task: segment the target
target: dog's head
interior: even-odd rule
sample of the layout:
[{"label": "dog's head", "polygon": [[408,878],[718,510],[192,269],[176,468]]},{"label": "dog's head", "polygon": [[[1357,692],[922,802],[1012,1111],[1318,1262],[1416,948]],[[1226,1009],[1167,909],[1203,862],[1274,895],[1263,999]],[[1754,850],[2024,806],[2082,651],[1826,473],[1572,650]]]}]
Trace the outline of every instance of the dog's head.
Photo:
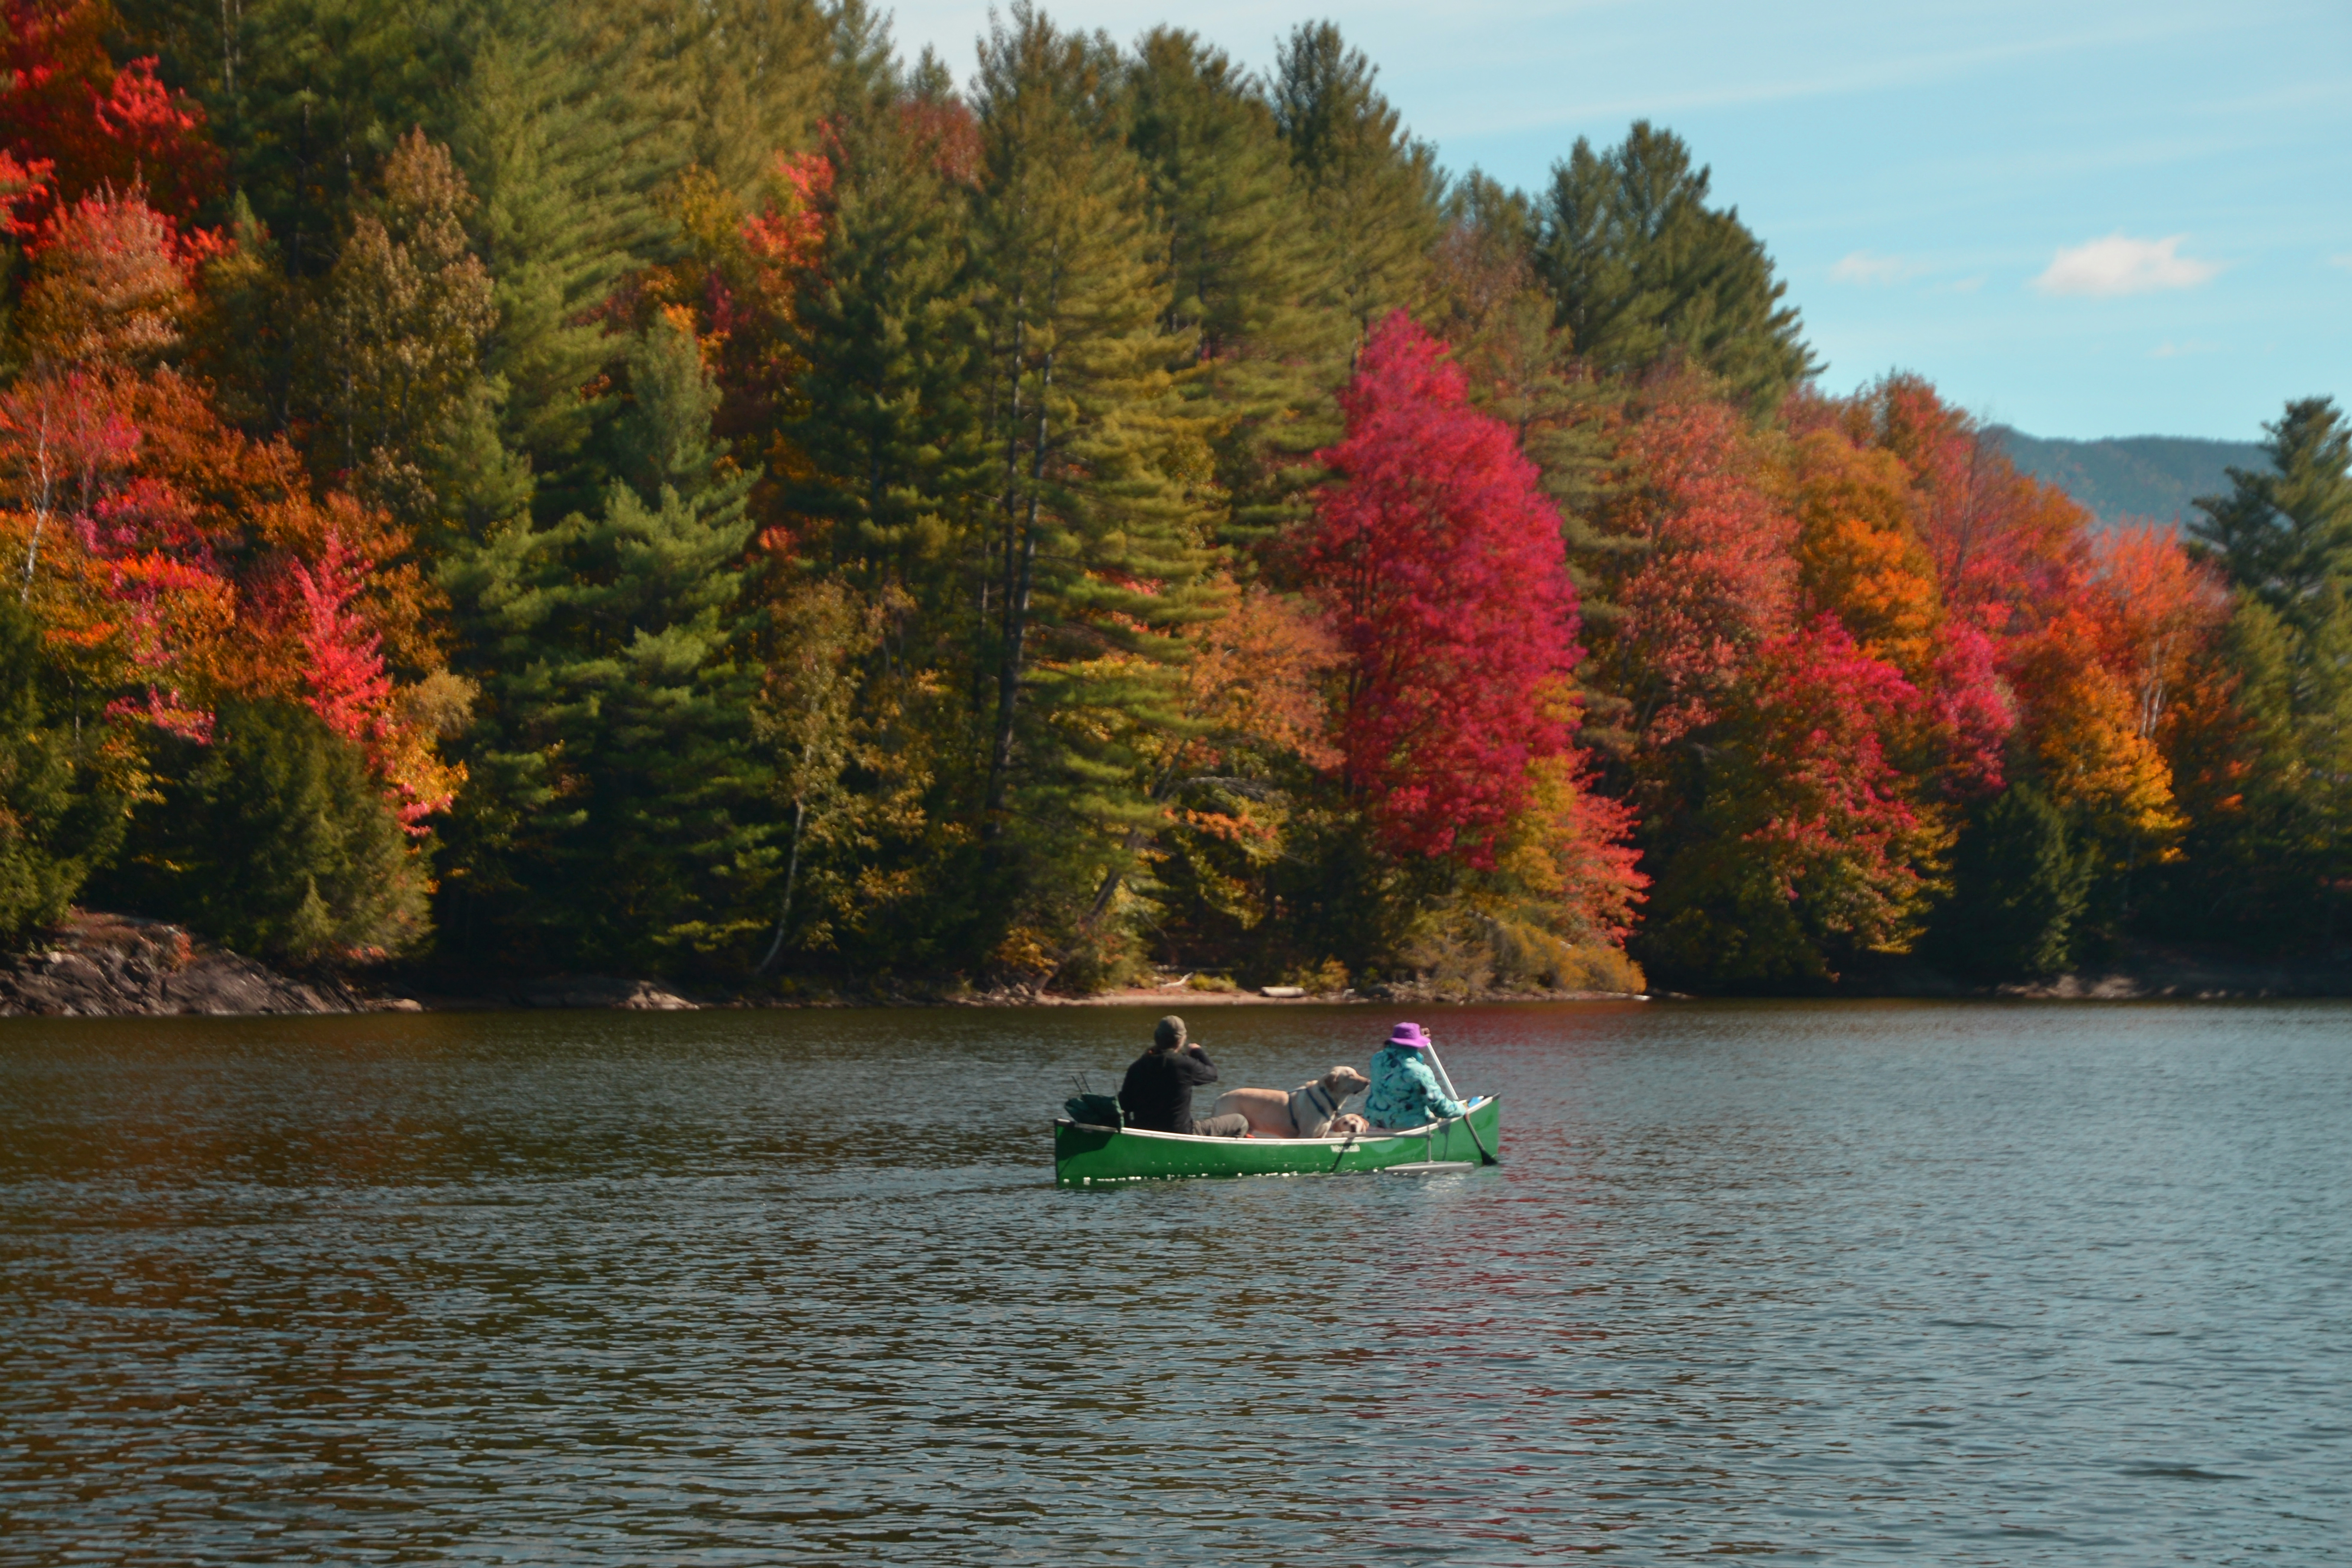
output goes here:
[{"label": "dog's head", "polygon": [[1333,1068],[1320,1081],[1322,1088],[1334,1098],[1335,1102],[1369,1087],[1370,1079],[1349,1066],[1339,1065]]}]

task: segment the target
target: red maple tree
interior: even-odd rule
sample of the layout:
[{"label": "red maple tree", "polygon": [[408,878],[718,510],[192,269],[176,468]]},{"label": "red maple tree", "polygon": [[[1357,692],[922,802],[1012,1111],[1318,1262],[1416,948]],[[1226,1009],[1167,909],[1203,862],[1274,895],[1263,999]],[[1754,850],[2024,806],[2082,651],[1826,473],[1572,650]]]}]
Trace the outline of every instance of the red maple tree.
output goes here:
[{"label": "red maple tree", "polygon": [[[47,199],[141,189],[150,205],[184,223],[217,190],[224,161],[204,134],[204,110],[191,97],[166,88],[156,77],[157,57],[136,58],[118,67],[106,47],[106,37],[121,21],[107,0],[0,0],[0,195],[22,223],[37,222]],[[12,182],[30,186],[8,194]]]},{"label": "red maple tree", "polygon": [[1795,604],[1794,520],[1774,496],[1761,456],[1739,413],[1692,382],[1665,381],[1650,389],[1648,409],[1624,430],[1618,454],[1632,480],[1612,520],[1614,531],[1640,539],[1649,548],[1616,595],[1623,609],[1612,656],[1620,679],[1635,706],[1633,727],[1643,746],[1656,752],[1717,720],[1725,700],[1762,642],[1790,626]]},{"label": "red maple tree", "polygon": [[1347,654],[1341,737],[1345,778],[1397,852],[1425,857],[1457,853],[1481,869],[1492,865],[1496,837],[1526,798],[1528,763],[1569,749],[1570,723],[1546,695],[1564,682],[1579,658],[1577,600],[1566,570],[1559,521],[1507,426],[1469,405],[1465,377],[1439,342],[1399,311],[1372,333],[1342,399],[1347,437],[1318,455],[1339,477],[1321,490],[1302,565]]}]

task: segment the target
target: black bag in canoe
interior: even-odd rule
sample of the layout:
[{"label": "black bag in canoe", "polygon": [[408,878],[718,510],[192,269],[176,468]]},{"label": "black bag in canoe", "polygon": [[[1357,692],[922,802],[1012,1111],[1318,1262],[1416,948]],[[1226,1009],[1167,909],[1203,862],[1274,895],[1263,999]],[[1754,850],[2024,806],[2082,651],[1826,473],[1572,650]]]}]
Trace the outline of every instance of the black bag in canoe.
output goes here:
[{"label": "black bag in canoe", "polygon": [[1080,1093],[1066,1100],[1065,1109],[1070,1120],[1078,1124],[1119,1129],[1125,1125],[1122,1109],[1116,1096],[1087,1093]]}]

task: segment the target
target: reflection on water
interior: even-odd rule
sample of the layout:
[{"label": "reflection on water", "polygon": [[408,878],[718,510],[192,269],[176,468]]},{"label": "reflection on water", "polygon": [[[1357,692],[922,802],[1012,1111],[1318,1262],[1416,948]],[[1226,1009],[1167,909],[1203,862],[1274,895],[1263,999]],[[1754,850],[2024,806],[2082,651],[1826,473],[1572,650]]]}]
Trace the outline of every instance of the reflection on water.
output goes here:
[{"label": "reflection on water", "polygon": [[[2047,1563],[2352,1560],[2352,1007],[1765,1005],[1455,1010],[1434,1024],[1457,1083],[1505,1096],[1505,1167],[1435,1177],[1276,1178],[1074,1192],[1049,1185],[1047,1120],[1079,1068],[1114,1075],[1149,1032],[1139,1012],[611,1015],[17,1023],[0,1027],[0,1561],[1518,1563],[1593,1552],[1636,1563],[1716,1553]],[[1368,1053],[1391,1020],[1366,1009],[1204,1010],[1193,1020],[1233,1080],[1288,1086]]]}]

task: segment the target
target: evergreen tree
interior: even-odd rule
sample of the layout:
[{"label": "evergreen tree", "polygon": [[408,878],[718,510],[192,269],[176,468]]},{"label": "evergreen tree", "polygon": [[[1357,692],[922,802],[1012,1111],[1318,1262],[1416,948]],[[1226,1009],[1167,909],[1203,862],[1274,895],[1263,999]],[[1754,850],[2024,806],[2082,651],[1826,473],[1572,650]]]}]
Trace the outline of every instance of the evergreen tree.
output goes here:
[{"label": "evergreen tree", "polygon": [[[984,763],[979,717],[989,662],[976,587],[991,470],[981,426],[987,386],[970,263],[970,219],[979,150],[977,123],[929,56],[906,85],[867,83],[868,100],[840,121],[828,143],[835,172],[824,202],[823,253],[794,279],[791,347],[803,358],[801,411],[783,426],[806,468],[785,478],[795,547],[812,565],[829,566],[867,607],[847,668],[826,689],[854,694],[843,735],[854,737],[860,796],[839,809],[825,791],[790,790],[794,816],[808,815],[790,945],[804,952],[829,948],[849,965],[962,960],[987,915],[969,825]],[[781,605],[763,724],[777,735],[796,731],[811,649],[823,645],[822,580],[795,589]],[[781,777],[804,780],[805,769],[780,754]]]},{"label": "evergreen tree", "polygon": [[452,148],[480,201],[471,222],[492,283],[496,322],[482,343],[482,371],[506,390],[498,424],[504,445],[531,463],[539,514],[547,521],[593,501],[610,474],[588,449],[593,434],[618,413],[616,400],[588,389],[625,349],[597,313],[630,270],[661,255],[673,241],[672,226],[658,209],[655,193],[684,167],[683,139],[665,135],[645,94],[632,90],[630,36],[615,40],[596,32],[597,8],[543,0],[509,0],[477,54],[457,111]]},{"label": "evergreen tree", "polygon": [[1392,311],[1422,305],[1429,248],[1439,234],[1443,182],[1431,145],[1410,137],[1398,112],[1373,87],[1376,70],[1361,52],[1348,46],[1334,24],[1326,22],[1298,26],[1279,48],[1273,94],[1274,113],[1307,198],[1301,221],[1327,249],[1326,300],[1354,324],[1357,345]]},{"label": "evergreen tree", "polygon": [[453,555],[444,576],[469,636],[466,661],[484,692],[467,756],[474,776],[449,834],[455,849],[446,925],[463,952],[521,956],[541,963],[674,964],[698,954],[740,949],[763,921],[754,904],[772,869],[767,773],[753,751],[750,724],[758,676],[748,657],[754,609],[746,600],[749,484],[708,442],[708,416],[717,399],[690,335],[662,316],[633,352],[633,402],[621,430],[646,494],[616,482],[596,516],[575,514],[544,528],[519,517]]},{"label": "evergreen tree", "polygon": [[60,722],[69,705],[49,664],[42,656],[38,626],[13,593],[0,592],[0,948],[12,948],[61,918],[94,867],[103,862],[121,840],[126,802],[106,787],[76,744],[75,728]]},{"label": "evergreen tree", "polygon": [[1952,856],[1953,896],[1934,918],[1927,946],[1930,955],[1973,977],[2004,981],[2061,973],[2074,962],[2076,932],[2095,869],[2091,858],[2075,850],[2063,816],[2032,785],[2019,783],[1978,806],[1961,829]]},{"label": "evergreen tree", "polygon": [[771,172],[778,153],[812,145],[818,120],[832,95],[836,55],[835,22],[816,0],[633,0],[653,44],[656,79],[668,87],[670,106],[683,130],[688,162],[714,174],[722,189],[747,204]]},{"label": "evergreen tree", "polygon": [[1542,204],[1535,256],[1537,269],[1555,298],[1558,322],[1569,330],[1576,352],[1603,375],[1631,376],[1675,355],[1717,376],[1755,412],[1764,414],[1816,369],[1795,309],[1780,305],[1787,285],[1777,279],[1761,244],[1731,210],[1706,206],[1710,171],[1692,168],[1688,147],[1677,136],[1637,121],[1620,147],[1600,153],[1580,137],[1568,159],[1557,164]]},{"label": "evergreen tree", "polygon": [[2221,566],[2233,587],[2252,595],[2299,627],[2309,629],[2324,620],[2326,589],[2352,585],[2352,428],[2329,398],[2311,398],[2290,403],[2279,422],[2266,426],[2270,439],[2263,444],[2273,468],[2267,473],[2231,468],[2231,493],[2197,500],[2204,517],[2190,520],[2189,531],[2204,554]]},{"label": "evergreen tree", "polygon": [[364,952],[401,952],[427,934],[426,868],[358,747],[339,738],[308,707],[263,701],[224,705],[209,746],[163,736],[156,770],[163,780],[161,800],[138,811],[121,866],[95,889],[145,915],[173,920],[237,950],[276,958],[314,961]]},{"label": "evergreen tree", "polygon": [[[1532,256],[1537,217],[1531,202],[1475,169],[1448,193],[1446,230],[1433,252],[1433,285],[1442,303],[1438,324],[1485,409],[1510,426],[1524,454],[1538,467],[1544,491],[1559,509],[1564,539],[1585,625],[1602,638],[1612,633],[1622,613],[1604,589],[1625,574],[1648,541],[1602,529],[1598,522],[1618,484],[1607,429],[1624,402],[1620,389],[1597,382],[1577,365],[1570,333],[1556,323],[1553,303],[1537,278]],[[1605,723],[1619,718],[1616,695],[1596,691],[1592,696]]]},{"label": "evergreen tree", "polygon": [[1221,486],[1233,500],[1243,533],[1255,533],[1286,515],[1285,496],[1312,471],[1298,459],[1339,435],[1333,393],[1349,337],[1345,318],[1318,303],[1328,270],[1269,105],[1231,58],[1190,34],[1162,27],[1144,37],[1125,83],[1129,136],[1149,184],[1154,255],[1167,300],[1161,330],[1179,349],[1182,391],[1212,423]]},{"label": "evergreen tree", "polygon": [[2242,727],[2238,748],[2242,786],[2232,812],[2192,827],[2186,847],[2188,864],[2170,879],[2191,930],[2236,933],[2296,944],[2329,939],[2344,926],[2345,882],[2352,877],[2352,605],[2343,585],[2329,584],[2290,621],[2252,594],[2240,595],[2223,638],[2223,655],[2237,679],[2235,703]]},{"label": "evergreen tree", "polygon": [[968,113],[958,104],[912,98],[863,113],[840,130],[822,261],[795,294],[795,347],[804,359],[805,413],[789,429],[811,472],[787,489],[789,504],[826,530],[817,547],[877,593],[893,582],[916,594],[929,616],[953,617],[964,604],[961,558],[984,476],[975,381],[977,324],[967,268],[969,199],[977,135]]},{"label": "evergreen tree", "polygon": [[2236,597],[2224,650],[2239,679],[2237,704],[2244,721],[2244,791],[2240,812],[2222,832],[2198,831],[2189,846],[2205,874],[2185,879],[2199,907],[2220,911],[2247,931],[2309,939],[2334,931],[2352,868],[2352,432],[2329,399],[2291,402],[2266,443],[2272,473],[2231,469],[2232,493],[2198,502],[2206,516],[2189,525],[2199,545],[2223,571]]},{"label": "evergreen tree", "polygon": [[[1166,633],[1202,615],[1202,521],[1177,474],[1206,460],[1199,435],[1173,398],[1169,364],[1178,347],[1160,327],[1167,304],[1150,270],[1140,171],[1118,132],[1112,98],[1117,59],[1102,42],[1062,34],[1024,5],[983,45],[979,86],[983,176],[974,215],[974,264],[989,378],[986,428],[993,470],[980,601],[993,690],[984,732],[983,831],[992,840],[1053,858],[1099,858],[1101,871],[1083,878],[1088,892],[1120,857],[1127,828],[1156,826],[1161,814],[1139,787],[1136,736],[1170,722],[1179,641]],[[1041,892],[1076,890],[1064,875],[1031,884]]]}]

